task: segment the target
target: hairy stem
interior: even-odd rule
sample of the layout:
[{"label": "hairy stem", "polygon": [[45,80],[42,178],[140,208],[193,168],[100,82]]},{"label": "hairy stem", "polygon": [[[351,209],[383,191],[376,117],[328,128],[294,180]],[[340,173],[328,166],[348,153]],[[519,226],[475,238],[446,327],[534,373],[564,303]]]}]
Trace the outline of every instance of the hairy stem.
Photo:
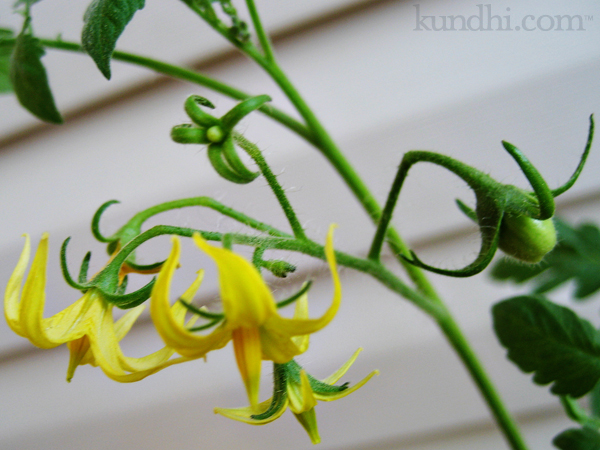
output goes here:
[{"label": "hairy stem", "polygon": [[236,143],[255,161],[277,199],[293,231],[294,235],[297,239],[307,239],[304,231],[283,189],[264,158],[259,148],[237,132],[234,136]]}]

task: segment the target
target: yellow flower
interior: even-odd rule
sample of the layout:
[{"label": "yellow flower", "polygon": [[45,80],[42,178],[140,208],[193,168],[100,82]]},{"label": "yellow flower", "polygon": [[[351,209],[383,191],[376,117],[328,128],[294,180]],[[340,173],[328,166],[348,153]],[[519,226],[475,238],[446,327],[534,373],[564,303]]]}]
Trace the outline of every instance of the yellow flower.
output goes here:
[{"label": "yellow flower", "polygon": [[232,409],[215,408],[215,412],[232,419],[255,425],[262,425],[272,422],[281,416],[288,407],[308,433],[313,444],[318,444],[320,440],[314,408],[318,401],[333,401],[344,397],[359,389],[378,373],[376,369],[354,386],[348,388],[348,383],[338,386],[334,385],[347,371],[356,359],[361,350],[360,348],[344,365],[333,374],[324,380],[320,381],[307,374],[305,370],[293,360],[287,363],[274,365],[274,393],[272,398],[259,404],[258,408],[249,407]]},{"label": "yellow flower", "polygon": [[[112,312],[113,306],[104,300],[96,288],[91,288],[84,293],[83,297],[62,311],[49,318],[43,318],[45,302],[46,270],[48,254],[48,236],[45,232],[41,240],[21,293],[22,282],[29,262],[30,250],[29,236],[25,235],[26,242],[18,263],[8,283],[5,293],[4,312],[7,323],[15,333],[30,340],[36,347],[49,349],[67,342],[71,355],[67,377],[69,382],[77,366],[88,363],[101,368],[108,377],[121,382],[130,382],[139,380],[167,366],[187,360],[184,358],[169,359],[175,351],[167,347],[149,355],[139,358],[133,358],[124,356],[118,343],[129,330],[143,309],[143,304],[129,311],[115,324]],[[171,313],[176,320],[184,320],[186,310],[183,305],[174,305]]]},{"label": "yellow flower", "polygon": [[[334,292],[332,304],[322,317],[315,319],[295,318],[289,319],[279,316],[273,295],[256,268],[242,257],[229,250],[210,245],[198,234],[194,235],[195,243],[214,260],[219,272],[220,291],[225,321],[209,335],[199,335],[189,331],[170,313],[170,283],[179,260],[180,248],[179,240],[173,237],[173,248],[158,277],[152,293],[150,311],[157,330],[167,345],[187,358],[202,358],[210,351],[222,348],[232,339],[237,363],[251,404],[256,406],[258,402],[261,360],[270,360],[276,363],[286,363],[306,349],[303,336],[316,332],[326,326],[336,314],[341,300],[341,288],[333,248],[333,227],[330,228],[324,252],[332,274]],[[186,301],[191,300],[192,294],[181,298]]]}]

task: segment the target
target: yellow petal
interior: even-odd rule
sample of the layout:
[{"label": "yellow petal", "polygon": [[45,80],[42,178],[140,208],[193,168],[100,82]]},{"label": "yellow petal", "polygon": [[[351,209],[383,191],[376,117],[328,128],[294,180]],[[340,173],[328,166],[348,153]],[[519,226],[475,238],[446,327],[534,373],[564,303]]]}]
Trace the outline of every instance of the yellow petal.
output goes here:
[{"label": "yellow petal", "polygon": [[25,244],[17,264],[9,280],[5,291],[4,308],[5,318],[10,328],[17,334],[21,336],[26,337],[20,323],[20,298],[22,282],[27,267],[29,262],[30,250],[30,240],[29,235],[25,234]]},{"label": "yellow petal", "polygon": [[241,327],[234,330],[232,334],[234,349],[237,365],[245,385],[250,404],[250,406],[256,410],[258,406],[261,366],[262,360],[261,341],[259,332],[257,328],[249,328]]},{"label": "yellow petal", "polygon": [[89,291],[79,300],[61,312],[47,319],[43,318],[45,302],[46,269],[48,253],[48,235],[44,234],[40,242],[29,273],[23,289],[20,305],[19,321],[22,333],[35,345],[42,348],[52,348],[72,340],[78,339],[85,334],[86,324],[81,320],[90,304]]},{"label": "yellow petal", "polygon": [[300,414],[314,408],[318,404],[311,388],[310,383],[305,371],[301,369],[300,376],[300,384],[293,382],[290,379],[287,384],[287,389],[289,401],[289,406],[291,411],[296,414]]},{"label": "yellow petal", "polygon": [[313,444],[317,444],[321,442],[321,439],[318,431],[315,408],[309,410],[299,414],[294,414],[296,418],[307,432]]},{"label": "yellow petal", "polygon": [[37,249],[31,268],[24,285],[20,306],[20,328],[24,335],[32,341],[36,346],[44,348],[52,348],[64,342],[55,342],[46,338],[42,324],[45,301],[46,267],[48,254],[48,234],[44,233]]},{"label": "yellow petal", "polygon": [[228,327],[232,329],[240,327],[257,327],[263,324],[271,315],[276,314],[276,306],[271,292],[256,268],[242,257],[227,249],[215,247],[209,244],[198,234],[194,234],[194,242],[215,261],[219,272],[220,293],[224,312],[227,318]]},{"label": "yellow petal", "polygon": [[117,340],[121,341],[130,330],[135,322],[139,317],[145,309],[145,305],[143,304],[131,309],[124,314],[120,319],[116,321],[114,327]]},{"label": "yellow petal", "polygon": [[[207,336],[198,335],[190,332],[184,327],[182,322],[185,311],[170,305],[170,285],[174,272],[178,265],[180,252],[180,246],[179,239],[173,237],[173,247],[169,256],[157,278],[151,297],[150,311],[152,319],[159,334],[168,347],[172,347],[179,353],[188,358],[197,358],[204,357],[209,351],[224,347],[231,338],[231,331],[220,327]],[[197,280],[185,294],[193,297],[191,290],[196,290],[201,280],[201,273]]]},{"label": "yellow petal", "polygon": [[[308,298],[307,294],[304,294],[296,301],[294,319],[308,319]],[[303,335],[292,337],[292,341],[297,348],[298,348],[299,354],[304,353],[308,348],[310,339],[308,334]]]},{"label": "yellow petal", "polygon": [[302,353],[301,349],[297,346],[293,340],[285,330],[282,332],[278,328],[272,329],[269,327],[270,321],[264,326],[260,328],[260,336],[263,359],[272,361],[281,364],[288,362],[294,357]]},{"label": "yellow petal", "polygon": [[90,350],[89,336],[85,335],[84,336],[76,340],[66,343],[70,353],[70,358],[67,372],[66,381],[71,382],[77,366],[85,364],[84,358],[88,360],[87,362],[91,361],[95,361]]}]

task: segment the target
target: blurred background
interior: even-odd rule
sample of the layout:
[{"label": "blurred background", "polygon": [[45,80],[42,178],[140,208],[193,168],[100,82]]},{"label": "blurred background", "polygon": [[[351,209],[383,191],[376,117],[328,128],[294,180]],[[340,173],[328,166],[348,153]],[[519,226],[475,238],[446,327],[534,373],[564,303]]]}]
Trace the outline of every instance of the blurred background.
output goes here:
[{"label": "blurred background", "polygon": [[[403,153],[416,148],[445,153],[487,172],[500,181],[527,188],[527,182],[499,142],[504,139],[520,147],[553,187],[564,183],[575,169],[586,140],[589,114],[600,113],[600,5],[595,1],[500,1],[483,4],[474,1],[308,0],[301,2],[256,0],[267,28],[273,35],[279,62],[378,198],[383,202]],[[159,77],[145,70],[114,61],[111,82],[104,80],[89,57],[49,49],[43,60],[65,125],[49,126],[28,115],[12,96],[0,97],[0,282],[5,286],[21,251],[24,231],[36,241],[44,230],[51,233],[51,249],[46,316],[56,313],[80,297],[78,292],[67,287],[60,274],[57,254],[63,240],[70,235],[69,258],[72,273],[87,250],[93,250],[92,269],[102,267],[107,254],[89,233],[90,218],[102,203],[113,198],[122,202],[106,211],[100,229],[109,235],[139,210],[159,202],[191,196],[209,196],[262,220],[286,229],[286,222],[263,179],[243,187],[220,180],[208,162],[203,147],[177,145],[168,138],[171,126],[188,121],[182,103],[191,93],[208,97],[220,116],[235,103],[203,88]],[[80,367],[71,383],[65,383],[68,349],[38,350],[0,324],[0,449],[231,449],[310,448],[310,441],[290,412],[266,427],[250,427],[213,414],[213,407],[244,407],[247,402],[230,347],[208,356],[208,360],[176,365],[135,384],[117,384],[89,366]],[[360,346],[365,350],[342,381],[357,382],[376,368],[382,372],[354,395],[316,406],[323,449],[400,449],[404,450],[507,449],[465,370],[432,321],[410,305],[359,273],[343,270],[343,305],[334,323],[311,338],[311,348],[298,361],[317,378],[327,377]],[[336,249],[366,256],[374,228],[326,160],[309,145],[263,116],[252,113],[238,129],[258,144],[286,190],[309,236],[322,243],[329,223],[337,222]],[[555,398],[508,362],[491,329],[490,305],[523,289],[498,284],[485,273],[465,280],[432,276],[521,425],[532,449],[551,449],[551,437],[570,426]],[[292,107],[269,79],[188,11],[182,2],[148,2],[122,35],[117,48],[196,68],[253,94],[269,93],[276,105],[294,115]],[[412,169],[394,216],[394,223],[425,262],[454,269],[473,261],[479,246],[477,229],[455,208],[455,197],[473,205],[473,195],[461,180],[438,167],[422,164]],[[576,223],[600,220],[600,152],[594,147],[585,170],[574,188],[558,200],[559,215]],[[37,36],[79,41],[86,1],[47,0],[33,6],[33,27]],[[301,265],[289,283],[274,282],[275,295],[282,299],[308,278],[316,281],[310,294],[311,314],[321,314],[331,301],[330,275],[321,262],[292,255],[278,255]],[[209,303],[219,298],[213,265],[187,242],[173,290],[181,293],[201,266],[209,271],[197,301]],[[193,208],[159,216],[153,223],[170,223],[208,230],[239,231],[242,227],[207,210]],[[161,346],[146,315],[122,343],[128,356],[141,356]],[[170,241],[160,238],[140,250],[140,263],[150,263],[166,256]],[[22,19],[11,12],[12,0],[0,4],[0,26],[19,30]],[[577,310],[598,325],[598,310],[593,301],[576,305]],[[468,29],[452,31],[448,19],[452,15],[468,19]],[[551,295],[558,302],[569,302],[572,285]],[[270,396],[269,366],[265,363],[262,399]],[[556,16],[572,18],[572,28]],[[234,2],[244,17],[243,2]]]}]

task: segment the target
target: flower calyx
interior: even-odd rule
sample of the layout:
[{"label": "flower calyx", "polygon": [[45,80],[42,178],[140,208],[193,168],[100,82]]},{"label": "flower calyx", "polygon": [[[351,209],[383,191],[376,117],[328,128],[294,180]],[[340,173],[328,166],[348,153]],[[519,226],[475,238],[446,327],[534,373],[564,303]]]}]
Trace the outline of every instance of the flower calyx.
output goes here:
[{"label": "flower calyx", "polygon": [[482,172],[461,162],[444,155],[425,151],[413,151],[406,153],[401,163],[398,174],[402,182],[411,166],[418,162],[425,161],[444,167],[463,179],[475,193],[476,205],[474,210],[457,199],[458,208],[479,225],[481,236],[481,246],[477,258],[470,265],[458,270],[448,270],[430,266],[421,261],[412,250],[410,256],[402,256],[407,262],[432,272],[455,277],[467,277],[479,273],[488,266],[498,248],[504,251],[507,255],[526,263],[534,264],[540,262],[546,254],[553,249],[557,241],[556,232],[552,219],[555,209],[554,199],[572,187],[582,171],[591,147],[594,131],[594,118],[590,115],[590,125],[586,146],[576,169],[568,181],[559,188],[551,190],[541,175],[521,151],[510,143],[503,141],[503,146],[518,164],[534,191],[529,192],[512,185],[504,185]]},{"label": "flower calyx", "polygon": [[210,162],[219,175],[228,180],[238,184],[247,184],[254,180],[259,174],[248,169],[237,154],[233,137],[233,129],[245,116],[258,109],[271,100],[270,96],[264,95],[249,98],[237,104],[221,118],[217,118],[206,112],[203,107],[214,109],[214,105],[208,100],[195,94],[185,100],[184,108],[193,123],[177,125],[171,129],[171,138],[176,142],[186,144],[208,144],[207,154]]},{"label": "flower calyx", "polygon": [[84,293],[91,289],[95,289],[106,302],[122,309],[128,309],[136,307],[149,299],[155,282],[155,278],[141,288],[133,292],[125,293],[127,285],[127,273],[132,271],[130,267],[124,267],[125,260],[129,253],[127,250],[119,252],[112,260],[107,263],[105,267],[92,278],[88,281],[88,270],[91,257],[91,251],[86,254],[81,264],[77,282],[72,277],[68,269],[66,254],[67,248],[70,238],[69,236],[62,244],[60,255],[61,268],[65,281],[72,287]]},{"label": "flower calyx", "polygon": [[[100,231],[100,219],[107,208],[111,205],[121,203],[116,200],[110,200],[101,205],[95,213],[92,220],[91,227],[93,236],[100,242],[107,243],[107,253],[111,256],[115,255],[125,246],[142,232],[142,225],[148,218],[144,212],[136,215],[116,232],[110,236],[104,236]],[[121,275],[125,275],[128,273],[151,274],[158,273],[165,261],[161,261],[147,265],[137,264],[135,256],[135,248],[129,251],[120,271]]]},{"label": "flower calyx", "polygon": [[262,425],[272,422],[283,415],[288,407],[308,434],[313,444],[320,443],[320,438],[316,418],[315,407],[318,401],[333,401],[344,397],[359,389],[375,375],[380,374],[376,369],[358,383],[352,386],[347,382],[340,385],[335,384],[348,370],[358,356],[362,349],[358,349],[348,361],[333,374],[324,380],[319,380],[309,374],[293,359],[285,364],[273,364],[273,375],[274,381],[272,398],[261,403],[254,409],[250,407],[232,409],[220,408],[215,408],[215,412],[229,418],[254,425]]}]

